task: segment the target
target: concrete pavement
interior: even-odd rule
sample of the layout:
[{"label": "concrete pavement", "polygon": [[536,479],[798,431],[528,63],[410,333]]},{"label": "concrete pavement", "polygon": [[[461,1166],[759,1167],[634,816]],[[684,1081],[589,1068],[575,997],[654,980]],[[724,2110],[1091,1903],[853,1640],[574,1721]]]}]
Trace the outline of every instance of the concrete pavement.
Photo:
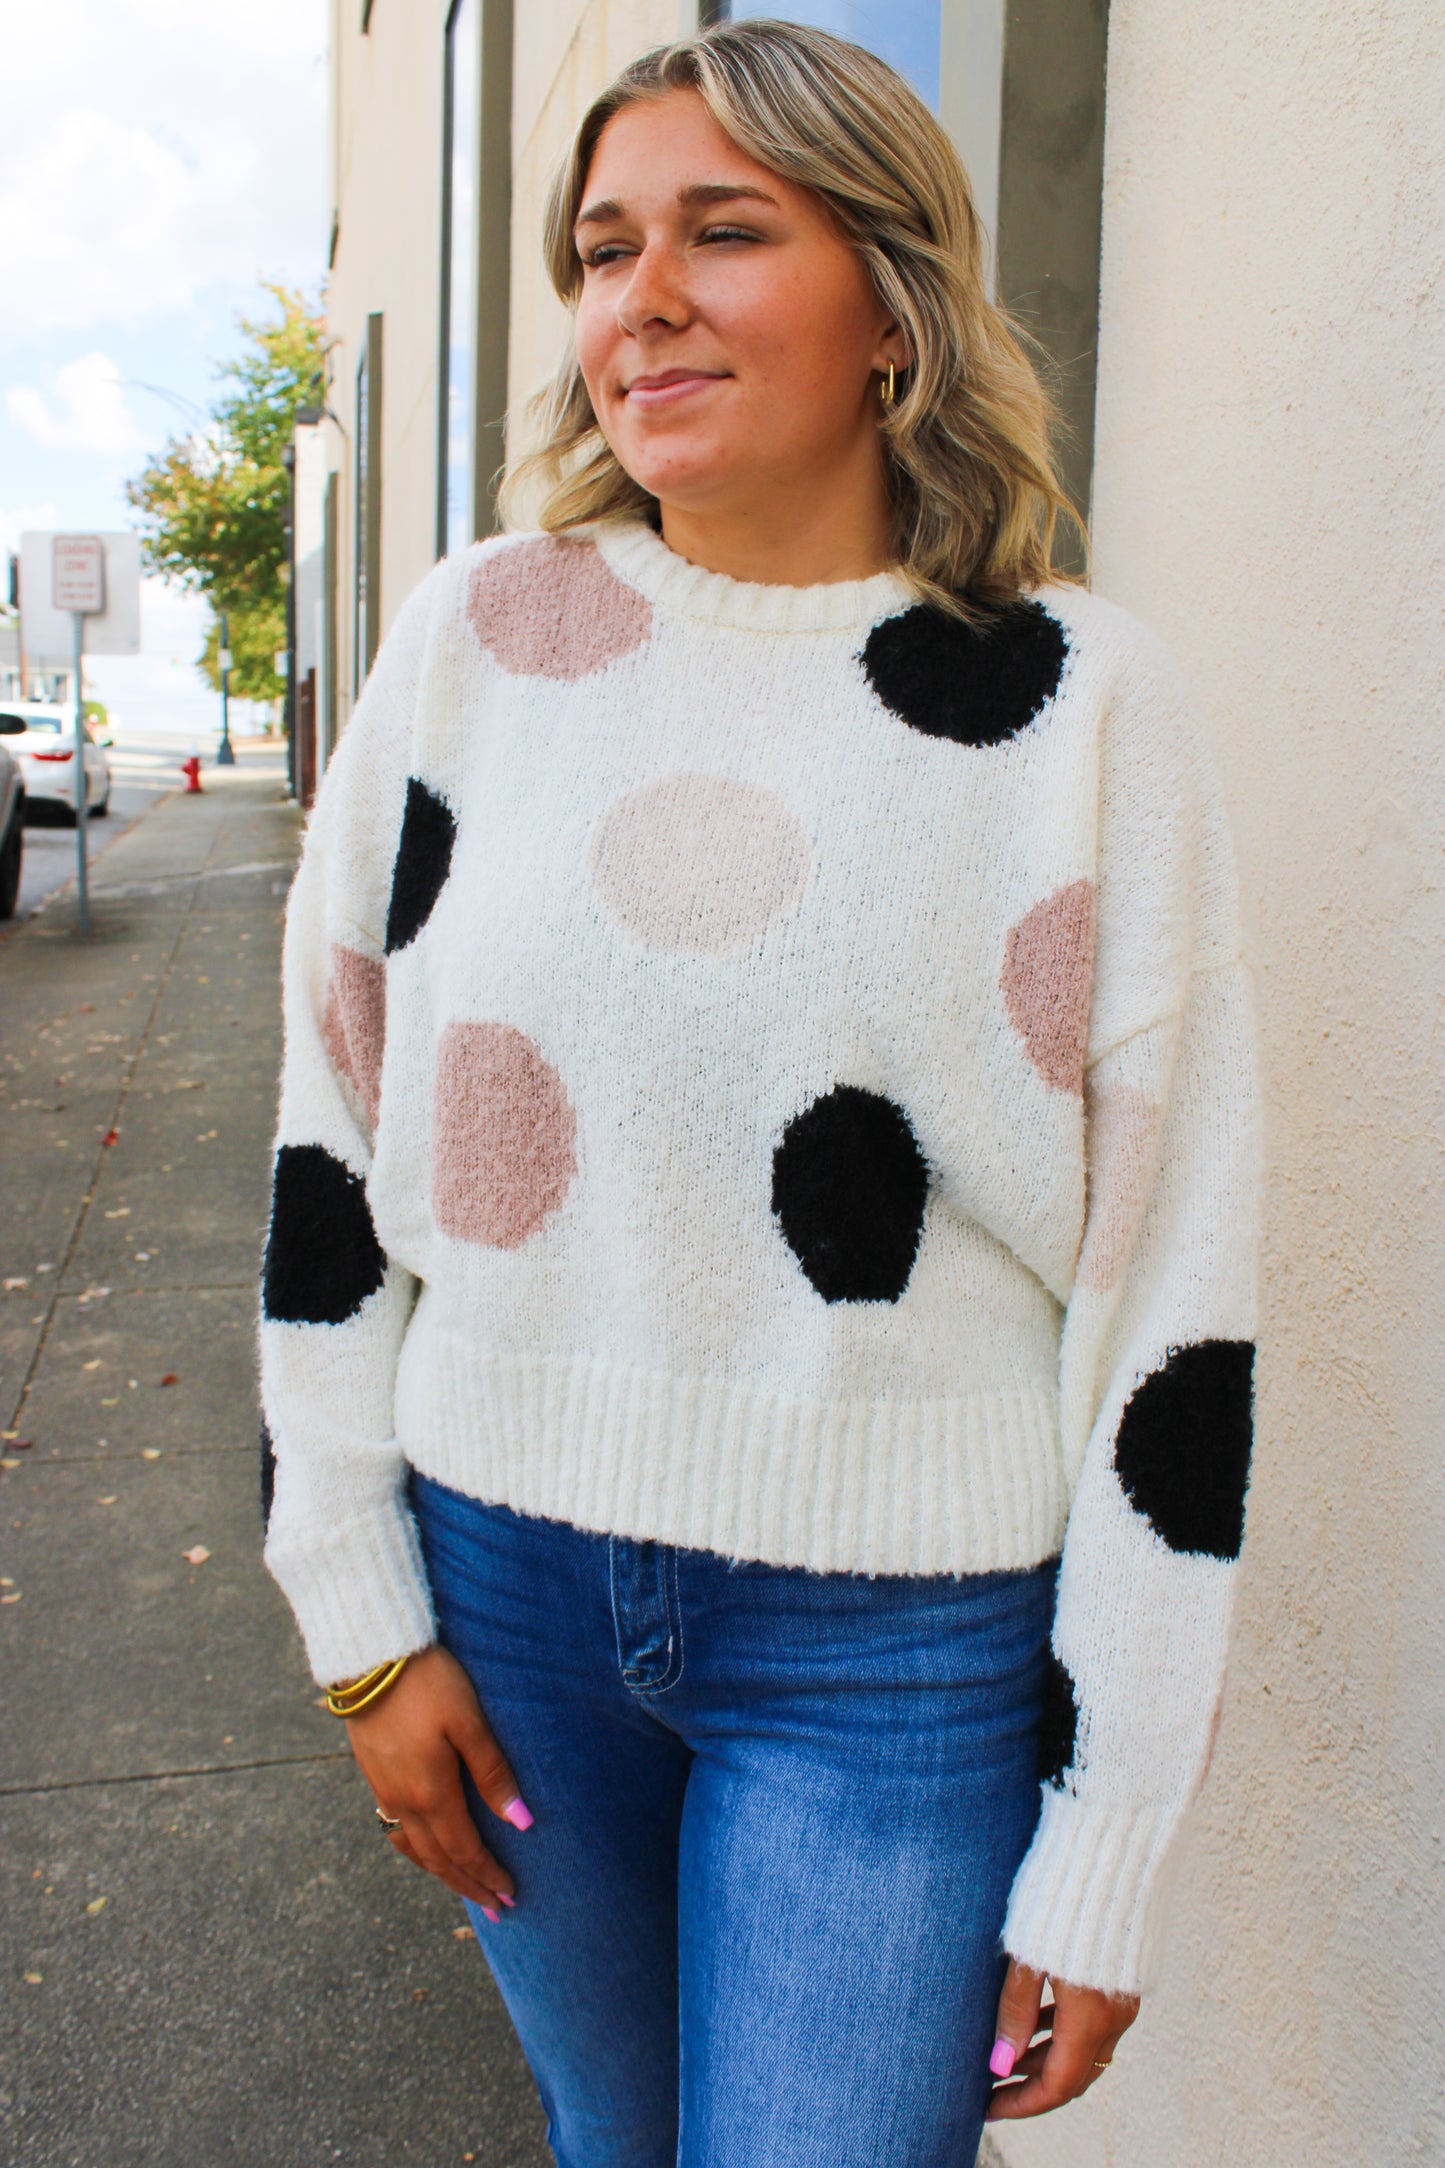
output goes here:
[{"label": "concrete pavement", "polygon": [[383,1844],[335,1723],[318,1706],[287,1611],[261,1565],[251,1336],[279,1038],[277,983],[281,913],[299,831],[278,779],[242,766],[228,776],[208,770],[204,798],[170,797],[106,850],[92,872],[93,939],[78,939],[71,896],[0,935],[0,1413],[0,1656],[5,1691],[0,1753],[1,2168],[311,2168],[329,2162],[542,2168],[550,2159],[531,2082],[474,1940],[457,1937],[460,1907]]}]

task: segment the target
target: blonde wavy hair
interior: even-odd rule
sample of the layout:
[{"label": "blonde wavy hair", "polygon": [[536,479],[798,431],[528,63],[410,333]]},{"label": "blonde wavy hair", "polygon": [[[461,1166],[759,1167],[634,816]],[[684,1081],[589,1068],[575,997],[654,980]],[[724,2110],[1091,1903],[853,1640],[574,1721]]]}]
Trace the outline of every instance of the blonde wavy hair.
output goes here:
[{"label": "blonde wavy hair", "polygon": [[[624,106],[683,90],[696,91],[723,132],[760,164],[821,197],[868,268],[880,301],[903,330],[912,358],[881,424],[892,513],[891,558],[919,596],[967,618],[1062,574],[1055,563],[1056,538],[1065,523],[1085,539],[1084,521],[1065,493],[1050,445],[1056,417],[1020,331],[985,290],[982,231],[963,164],[943,128],[903,78],[871,52],[818,29],[757,19],[717,27],[697,37],[653,50],[631,63],[589,107],[551,191],[545,221],[544,256],[555,291],[574,309],[584,276],[573,233],[595,147],[606,123]],[[657,501],[624,471],[602,434],[571,345],[558,371],[529,407],[538,442],[505,470],[501,502],[508,515],[524,491],[543,491],[540,524],[550,533],[617,518],[658,519]]]}]

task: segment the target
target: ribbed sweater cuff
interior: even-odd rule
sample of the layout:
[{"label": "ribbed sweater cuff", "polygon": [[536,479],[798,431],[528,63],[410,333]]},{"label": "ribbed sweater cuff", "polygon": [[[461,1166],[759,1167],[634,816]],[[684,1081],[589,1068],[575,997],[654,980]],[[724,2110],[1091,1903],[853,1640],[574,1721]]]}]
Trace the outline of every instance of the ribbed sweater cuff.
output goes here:
[{"label": "ribbed sweater cuff", "polygon": [[266,1546],[266,1562],[290,1602],[302,1632],[314,1678],[323,1685],[356,1676],[379,1662],[428,1647],[436,1637],[435,1620],[415,1526],[406,1504],[398,1499],[350,1513],[318,1534],[309,1532],[304,1542],[274,1533]]},{"label": "ribbed sweater cuff", "polygon": [[1056,1979],[1116,1994],[1139,1994],[1153,1979],[1159,1921],[1161,1870],[1182,1816],[1177,1806],[1086,1803],[1049,1785],[1034,1840],[1013,1883],[1003,1937],[1008,1954]]}]

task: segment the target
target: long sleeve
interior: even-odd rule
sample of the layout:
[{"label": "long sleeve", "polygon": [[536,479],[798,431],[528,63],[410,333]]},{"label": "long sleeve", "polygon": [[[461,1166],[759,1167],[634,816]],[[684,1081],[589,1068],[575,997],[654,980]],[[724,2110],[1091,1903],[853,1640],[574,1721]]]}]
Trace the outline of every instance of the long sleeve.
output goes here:
[{"label": "long sleeve", "polygon": [[387,939],[395,854],[406,801],[408,751],[431,604],[428,582],[409,600],[381,652],[318,796],[288,907],[283,963],[285,1047],[270,1226],[263,1271],[260,1347],[263,1412],[274,1461],[265,1558],[296,1612],[316,1678],[327,1683],[428,1644],[435,1637],[431,1604],[405,1490],[405,1459],[393,1435],[396,1366],[416,1292],[411,1275],[382,1252],[366,1193],[384,1077]]},{"label": "long sleeve", "polygon": [[1074,1493],[1061,1561],[1045,1727],[1041,1823],[1013,1888],[1003,1939],[1010,1955],[1075,1984],[1136,1993],[1153,1973],[1166,1857],[1207,1769],[1217,1723],[1250,1458],[1258,1235],[1258,1124],[1252,979],[1242,946],[1231,843],[1215,777],[1165,660],[1151,651],[1113,706],[1102,750],[1096,962],[1084,1092],[1088,1211],[1061,1347],[1062,1436]]}]

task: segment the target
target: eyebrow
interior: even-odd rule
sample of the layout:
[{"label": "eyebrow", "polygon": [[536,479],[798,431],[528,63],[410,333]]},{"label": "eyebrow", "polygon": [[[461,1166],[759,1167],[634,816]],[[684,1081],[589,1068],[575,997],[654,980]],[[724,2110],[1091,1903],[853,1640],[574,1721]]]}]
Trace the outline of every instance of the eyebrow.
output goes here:
[{"label": "eyebrow", "polygon": [[[776,199],[760,187],[739,183],[719,183],[694,183],[678,191],[677,202],[684,208],[704,207],[741,199],[752,199],[776,206]],[[626,215],[624,207],[618,199],[600,199],[580,211],[575,222],[576,227],[614,221]]]}]

